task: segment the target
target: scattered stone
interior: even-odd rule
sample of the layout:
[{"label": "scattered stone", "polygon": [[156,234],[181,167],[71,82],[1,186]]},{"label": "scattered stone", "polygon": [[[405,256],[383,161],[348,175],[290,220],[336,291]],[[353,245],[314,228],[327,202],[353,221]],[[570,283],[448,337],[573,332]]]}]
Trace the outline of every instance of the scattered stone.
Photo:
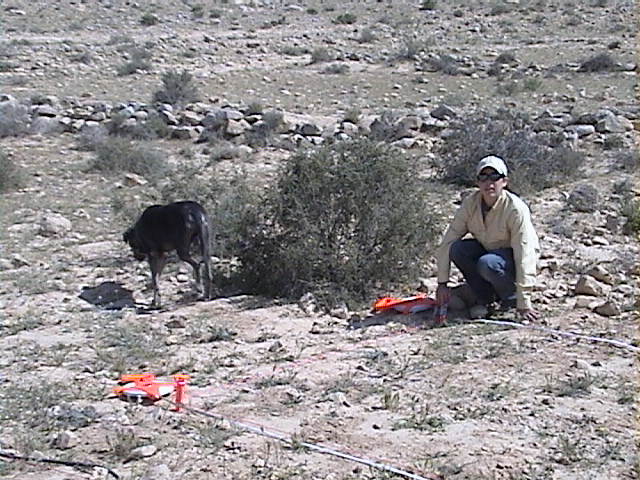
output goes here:
[{"label": "scattered stone", "polygon": [[569,194],[568,203],[577,211],[591,213],[598,210],[600,200],[598,191],[592,184],[583,184],[578,186]]},{"label": "scattered stone", "polygon": [[166,464],[154,464],[149,467],[142,476],[140,480],[172,480],[175,476],[170,469]]},{"label": "scattered stone", "polygon": [[596,280],[592,276],[584,275],[579,278],[575,288],[575,295],[585,295],[594,296],[598,297],[603,295],[605,290],[603,286]]},{"label": "scattered stone", "polygon": [[607,301],[602,304],[597,306],[592,310],[596,313],[602,316],[609,317],[620,315],[621,311],[618,305],[611,301]]},{"label": "scattered stone", "polygon": [[613,285],[614,280],[611,274],[601,265],[596,265],[587,271],[586,274],[592,277],[601,282],[605,283],[609,285]]},{"label": "scattered stone", "polygon": [[65,450],[63,449],[68,449],[78,445],[79,441],[78,435],[71,431],[64,431],[57,434],[54,440],[54,444],[55,448]]},{"label": "scattered stone", "polygon": [[52,213],[53,214],[48,214],[41,219],[39,234],[46,236],[50,236],[59,235],[70,231],[72,227],[72,222],[60,214]]},{"label": "scattered stone", "polygon": [[154,445],[147,445],[139,447],[132,450],[129,459],[132,460],[146,458],[153,456],[157,451],[157,447]]}]

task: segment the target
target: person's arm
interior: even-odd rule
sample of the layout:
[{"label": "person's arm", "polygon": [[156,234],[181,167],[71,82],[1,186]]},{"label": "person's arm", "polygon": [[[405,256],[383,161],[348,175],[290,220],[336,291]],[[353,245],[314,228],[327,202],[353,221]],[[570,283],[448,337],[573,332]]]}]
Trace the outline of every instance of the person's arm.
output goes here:
[{"label": "person's arm", "polygon": [[538,257],[538,238],[532,223],[529,211],[524,207],[525,209],[514,212],[513,219],[510,226],[511,230],[511,246],[513,250],[515,266],[517,307],[520,312],[533,311],[531,299],[531,292],[535,283],[536,271],[536,265]]},{"label": "person's arm", "polygon": [[442,290],[442,287],[447,288],[447,284],[450,276],[450,248],[453,243],[463,237],[468,231],[467,222],[468,224],[469,211],[468,202],[465,201],[456,212],[452,221],[448,227],[439,246],[436,251],[437,269],[438,290]]}]

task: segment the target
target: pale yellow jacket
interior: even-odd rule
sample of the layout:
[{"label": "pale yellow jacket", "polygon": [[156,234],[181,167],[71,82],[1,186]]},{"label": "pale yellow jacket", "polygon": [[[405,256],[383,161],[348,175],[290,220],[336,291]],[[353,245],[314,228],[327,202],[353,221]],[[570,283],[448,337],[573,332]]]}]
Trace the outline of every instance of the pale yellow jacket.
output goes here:
[{"label": "pale yellow jacket", "polygon": [[517,309],[531,309],[530,293],[535,282],[536,264],[539,254],[539,240],[532,223],[530,211],[526,204],[516,195],[504,189],[493,207],[487,212],[484,221],[481,209],[482,196],[479,190],[465,197],[436,252],[438,272],[438,282],[448,282],[450,274],[450,263],[449,251],[452,244],[469,233],[487,250],[512,247],[514,255],[516,278]]}]

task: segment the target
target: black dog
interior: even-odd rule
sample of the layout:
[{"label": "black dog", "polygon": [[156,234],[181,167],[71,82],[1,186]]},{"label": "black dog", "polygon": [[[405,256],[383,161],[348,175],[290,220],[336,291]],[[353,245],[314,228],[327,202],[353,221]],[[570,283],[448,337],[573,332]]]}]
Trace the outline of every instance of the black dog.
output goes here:
[{"label": "black dog", "polygon": [[[209,261],[209,240],[210,236],[209,225],[206,212],[202,206],[196,202],[190,201],[182,201],[168,204],[164,206],[154,205],[146,208],[136,223],[123,234],[123,240],[129,244],[136,259],[141,260],[147,258],[151,269],[151,278],[154,295],[152,306],[160,307],[160,295],[158,287],[158,280],[167,261],[167,253],[175,249],[180,259],[188,263],[193,267],[196,284],[200,285],[201,280],[200,271],[200,265],[204,265],[202,280],[203,291],[205,299],[210,299],[211,285]],[[202,259],[199,263],[193,260],[190,255],[190,247],[196,239]]]}]

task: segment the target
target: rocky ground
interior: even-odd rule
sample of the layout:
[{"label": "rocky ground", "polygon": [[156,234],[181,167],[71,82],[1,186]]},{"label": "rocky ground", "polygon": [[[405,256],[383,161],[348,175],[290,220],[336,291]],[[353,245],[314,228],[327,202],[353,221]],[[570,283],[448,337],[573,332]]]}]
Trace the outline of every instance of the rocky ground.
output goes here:
[{"label": "rocky ground", "polygon": [[[638,236],[626,231],[622,206],[640,195],[636,142],[638,123],[636,60],[637,15],[632,1],[378,2],[312,2],[284,4],[226,2],[32,1],[3,1],[0,59],[0,151],[29,174],[23,188],[0,194],[0,426],[0,453],[104,465],[124,479],[382,479],[402,476],[314,451],[310,444],[321,445],[431,479],[634,479],[640,474],[637,429]],[[530,114],[536,130],[552,141],[585,154],[588,162],[574,180],[528,198],[543,247],[535,300],[544,315],[539,326],[626,342],[622,348],[536,330],[470,322],[463,311],[452,311],[446,324],[437,326],[427,314],[370,316],[367,312],[316,312],[307,300],[292,304],[244,295],[197,302],[186,266],[172,262],[163,278],[164,310],[103,310],[79,298],[82,289],[113,281],[132,291],[138,306],[149,305],[148,266],[135,263],[120,238],[126,223],[112,208],[114,194],[152,190],[143,176],[122,172],[115,176],[87,170],[95,154],[79,147],[82,137],[96,134],[119,118],[119,129],[135,131],[157,113],[170,133],[153,144],[174,164],[208,165],[223,177],[239,170],[267,183],[277,173],[278,161],[299,147],[391,128],[391,142],[430,163],[437,160],[437,149],[454,119],[500,107]],[[168,379],[177,372],[190,374],[189,405],[207,414],[173,412],[167,401],[148,406],[126,403],[111,394],[120,374],[143,371]],[[106,470],[0,458],[0,477],[19,479],[110,478]],[[165,71],[175,68],[191,72],[201,99],[178,109],[151,104]],[[271,111],[282,112],[283,122],[267,148],[249,141]],[[452,213],[458,193],[444,185],[433,197],[444,217]],[[224,154],[205,141],[213,130],[234,148]],[[433,292],[435,279],[432,263],[426,262],[423,287]],[[606,53],[597,69],[585,62]],[[256,433],[256,429],[284,438],[285,442]]]}]

